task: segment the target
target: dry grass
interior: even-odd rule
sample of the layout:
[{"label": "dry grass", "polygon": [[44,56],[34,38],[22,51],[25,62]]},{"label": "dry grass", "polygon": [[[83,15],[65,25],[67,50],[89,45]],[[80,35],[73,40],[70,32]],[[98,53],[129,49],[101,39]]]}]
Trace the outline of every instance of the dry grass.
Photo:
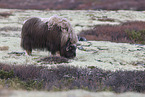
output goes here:
[{"label": "dry grass", "polygon": [[12,27],[7,26],[0,28],[0,31],[6,31],[4,32],[15,31],[21,31],[21,28],[17,27]]},{"label": "dry grass", "polygon": [[0,46],[0,51],[6,51],[10,48],[8,46]]},{"label": "dry grass", "polygon": [[14,14],[11,13],[13,12],[0,12],[0,16],[4,17],[8,17]]},{"label": "dry grass", "polygon": [[110,22],[114,22],[115,20],[111,18],[98,18],[98,21],[105,21],[106,23],[106,21]]}]

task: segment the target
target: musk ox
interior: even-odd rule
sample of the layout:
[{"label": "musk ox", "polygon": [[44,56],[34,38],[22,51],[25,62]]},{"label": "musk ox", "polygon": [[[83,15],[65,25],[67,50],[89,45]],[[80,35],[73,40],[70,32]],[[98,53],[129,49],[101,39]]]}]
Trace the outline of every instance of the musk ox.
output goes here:
[{"label": "musk ox", "polygon": [[75,34],[73,29],[70,23],[67,19],[56,16],[53,16],[49,18],[40,18],[34,17],[27,20],[25,22],[22,28],[21,37],[21,47],[26,50],[27,54],[30,55],[31,55],[32,49],[40,49],[44,50],[45,49],[51,52],[51,54],[55,55],[58,50],[61,56],[68,58],[74,58],[76,55],[76,44],[78,40],[77,35]]}]

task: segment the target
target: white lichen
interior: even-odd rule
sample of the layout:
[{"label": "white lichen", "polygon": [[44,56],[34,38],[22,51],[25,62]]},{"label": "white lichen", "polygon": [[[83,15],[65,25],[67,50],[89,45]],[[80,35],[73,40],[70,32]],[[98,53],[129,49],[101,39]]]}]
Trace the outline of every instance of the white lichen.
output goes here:
[{"label": "white lichen", "polygon": [[[121,22],[129,21],[134,20],[145,21],[145,12],[141,11],[126,11],[128,10],[122,11],[124,10],[116,11],[107,11],[101,10],[103,11],[83,10],[64,10],[66,11],[62,10],[57,11],[53,10],[48,11],[32,10],[27,10],[5,9],[0,9],[0,12],[11,11],[13,11],[13,15],[7,18],[0,18],[0,28],[7,27],[22,27],[23,21],[31,17],[41,17],[45,20],[42,20],[46,22],[49,20],[49,16],[52,20],[53,18],[51,17],[57,17],[54,15],[58,15],[62,18],[59,20],[64,20],[66,23],[66,17],[68,22],[69,21],[70,21],[68,25],[71,24],[75,33],[79,33],[82,29],[87,29],[91,28],[95,25],[100,24],[118,24]],[[86,46],[89,45],[89,42],[79,42],[80,44],[85,46],[84,47],[85,51],[77,49],[77,55],[75,59],[69,61],[69,63],[65,64],[58,64],[61,65],[69,65],[85,67],[89,66],[93,66],[107,70],[113,70],[111,71],[120,70],[145,70],[144,66],[139,64],[141,64],[145,63],[145,45],[136,45],[124,43],[116,43],[100,41],[91,41],[92,46],[88,47]],[[44,51],[40,51],[34,50],[33,52],[33,56],[28,57],[24,55],[18,56],[10,54],[7,53],[9,53],[17,51],[18,52],[24,52],[20,46],[20,37],[21,31],[11,31],[7,30],[9,31],[0,31],[0,45],[1,47],[5,46],[9,46],[9,49],[5,51],[0,51],[0,62],[10,64],[8,63],[15,64],[23,65],[28,64],[37,64],[38,66],[37,60],[44,57],[48,57],[48,52]],[[96,18],[107,16],[108,18],[112,18],[115,19],[115,22],[102,22],[97,20],[92,20],[91,17],[93,16]],[[41,64],[39,65],[52,66],[59,65],[57,64],[53,65],[47,64]],[[59,25],[64,25],[60,23]],[[65,33],[65,29],[63,29]],[[64,27],[65,28],[65,24]]]}]

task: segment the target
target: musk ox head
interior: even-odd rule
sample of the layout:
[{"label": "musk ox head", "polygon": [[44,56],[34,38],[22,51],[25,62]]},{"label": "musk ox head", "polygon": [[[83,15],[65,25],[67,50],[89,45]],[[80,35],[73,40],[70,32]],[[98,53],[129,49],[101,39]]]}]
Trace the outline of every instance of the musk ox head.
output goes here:
[{"label": "musk ox head", "polygon": [[67,45],[63,45],[65,46],[61,48],[60,55],[67,58],[74,58],[76,55],[76,47],[77,49],[76,44],[72,44],[70,41],[70,39],[69,39],[66,44]]}]

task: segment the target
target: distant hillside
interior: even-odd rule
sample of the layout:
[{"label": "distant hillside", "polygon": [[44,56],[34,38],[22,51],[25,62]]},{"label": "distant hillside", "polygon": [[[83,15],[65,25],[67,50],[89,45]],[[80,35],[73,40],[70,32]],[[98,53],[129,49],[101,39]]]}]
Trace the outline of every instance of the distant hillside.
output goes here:
[{"label": "distant hillside", "polygon": [[47,9],[51,9],[58,10],[62,9],[73,10],[82,10],[86,9],[86,10],[90,9],[94,10],[98,9],[109,10],[117,10],[121,9],[126,10],[145,10],[145,0],[0,0],[0,8],[7,8],[24,9],[43,9],[41,10]]}]

